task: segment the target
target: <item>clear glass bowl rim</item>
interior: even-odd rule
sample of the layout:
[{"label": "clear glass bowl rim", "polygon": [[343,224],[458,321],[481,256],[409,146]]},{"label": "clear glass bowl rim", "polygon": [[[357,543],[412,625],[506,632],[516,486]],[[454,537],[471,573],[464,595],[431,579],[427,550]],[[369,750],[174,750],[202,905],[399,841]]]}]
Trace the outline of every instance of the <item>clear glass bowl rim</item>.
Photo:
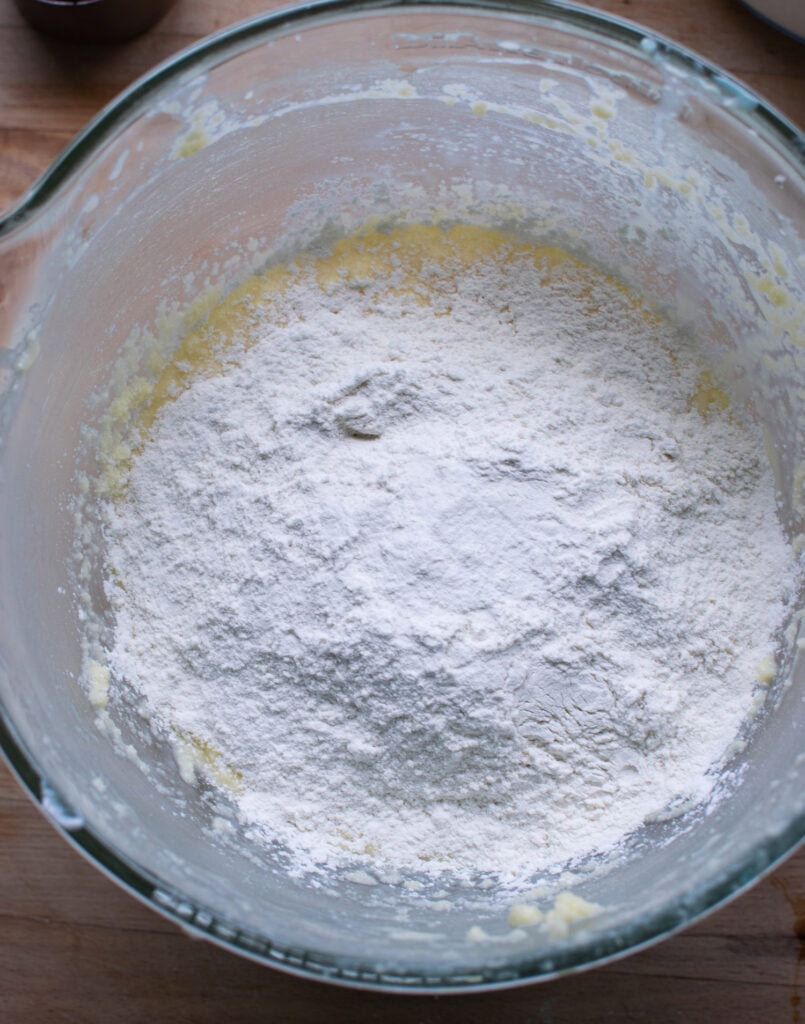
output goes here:
[{"label": "clear glass bowl rim", "polygon": [[[325,980],[353,988],[428,994],[493,990],[553,979],[624,957],[670,936],[741,893],[773,869],[805,840],[805,813],[796,815],[783,831],[759,843],[683,906],[675,902],[618,931],[537,957],[514,959],[504,968],[439,972],[427,969],[395,971],[349,957],[333,957],[310,950],[282,948],[267,937],[244,930],[170,889],[149,871],[99,838],[87,824],[53,799],[59,788],[47,779],[0,702],[0,753],[33,801],[69,843],[123,889],[180,926],[231,951],[297,976]],[[766,101],[722,69],[647,28],[598,11],[555,0],[320,0],[259,15],[204,38],[160,64],[121,93],[81,130],[18,203],[0,218],[0,242],[31,223],[64,191],[106,142],[121,132],[157,98],[190,72],[200,73],[293,26],[305,27],[375,12],[398,12],[404,9],[457,10],[488,13],[539,22],[552,21],[619,43],[644,55],[647,40],[652,51],[714,84],[726,97],[746,100],[733,113],[766,143],[786,156],[805,182],[805,135]]]}]

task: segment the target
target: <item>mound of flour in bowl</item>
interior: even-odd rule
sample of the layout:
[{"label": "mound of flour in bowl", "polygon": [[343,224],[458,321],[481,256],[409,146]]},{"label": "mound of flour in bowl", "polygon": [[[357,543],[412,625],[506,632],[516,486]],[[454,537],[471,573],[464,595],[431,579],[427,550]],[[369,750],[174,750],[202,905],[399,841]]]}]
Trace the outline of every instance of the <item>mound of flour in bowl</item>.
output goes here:
[{"label": "mound of flour in bowl", "polygon": [[333,257],[291,268],[281,286],[251,282],[218,310],[203,337],[220,354],[215,370],[194,373],[151,415],[117,496],[103,503],[108,589],[115,625],[106,658],[111,674],[110,701],[126,689],[142,697],[156,731],[170,734],[198,771],[229,789],[243,821],[258,835],[288,847],[295,871],[354,863],[470,877],[490,871],[505,884],[611,846],[653,813],[708,795],[717,765],[754,708],[783,617],[791,558],[775,514],[773,482],[756,435],[740,425],[689,344],[614,282],[555,251],[447,235],[426,245],[411,230],[345,245]]}]

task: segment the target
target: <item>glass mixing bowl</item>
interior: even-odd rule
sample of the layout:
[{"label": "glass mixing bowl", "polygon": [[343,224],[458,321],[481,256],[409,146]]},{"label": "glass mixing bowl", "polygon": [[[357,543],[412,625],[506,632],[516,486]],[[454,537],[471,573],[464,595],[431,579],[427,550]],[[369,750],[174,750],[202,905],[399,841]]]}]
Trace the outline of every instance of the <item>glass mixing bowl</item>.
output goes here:
[{"label": "glass mixing bowl", "polygon": [[[267,15],[225,31],[177,56],[129,89],[79,136],[0,226],[0,380],[2,411],[0,739],[9,761],[42,809],[71,841],[123,886],[194,933],[291,972],[372,988],[438,991],[491,987],[550,977],[620,955],[678,929],[750,883],[795,846],[805,832],[805,682],[798,617],[792,619],[765,707],[734,752],[709,804],[640,827],[605,871],[582,874],[573,889],[606,910],[561,940],[536,929],[520,942],[505,942],[505,908],[495,890],[453,885],[437,901],[382,883],[369,888],[337,875],[323,888],[289,877],[268,851],[215,833],[209,795],[182,781],[170,754],[124,722],[122,748],[96,727],[94,710],[80,682],[80,604],[75,591],[98,586],[91,573],[72,575],[73,505],[84,429],[98,416],[97,401],[131,332],[154,325],[156,305],[182,309],[206,279],[225,289],[256,267],[326,233],[341,233],[373,216],[489,220],[541,239],[555,239],[625,280],[690,331],[763,427],[777,482],[781,517],[792,539],[803,531],[803,437],[805,266],[803,240],[803,139],[790,124],[728,76],[660,38],[596,13],[556,3],[353,3],[336,0]],[[473,925],[492,938],[468,941]]]}]

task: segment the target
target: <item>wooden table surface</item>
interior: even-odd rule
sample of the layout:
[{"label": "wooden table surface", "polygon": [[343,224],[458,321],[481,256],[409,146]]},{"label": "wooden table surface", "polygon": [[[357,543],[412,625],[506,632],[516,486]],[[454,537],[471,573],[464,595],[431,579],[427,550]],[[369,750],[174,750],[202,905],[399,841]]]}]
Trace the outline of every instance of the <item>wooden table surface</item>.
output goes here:
[{"label": "wooden table surface", "polygon": [[[603,969],[548,984],[488,995],[440,997],[390,996],[350,991],[291,978],[189,937],[116,887],[80,857],[48,825],[0,763],[0,1023],[5,1024],[128,1024],[250,1022],[357,1024],[368,1021],[460,1024],[599,1022],[728,1022],[732,1024],[805,1024],[805,849],[724,909],[660,945]],[[148,68],[201,36],[277,4],[255,0],[180,0],[159,25],[138,40],[115,47],[82,47],[49,40],[30,31],[9,0],[0,0],[0,209],[19,197],[82,125],[115,94]],[[594,0],[593,6],[642,23],[697,51],[747,82],[801,127],[805,124],[805,48],[763,24],[732,0]]]}]

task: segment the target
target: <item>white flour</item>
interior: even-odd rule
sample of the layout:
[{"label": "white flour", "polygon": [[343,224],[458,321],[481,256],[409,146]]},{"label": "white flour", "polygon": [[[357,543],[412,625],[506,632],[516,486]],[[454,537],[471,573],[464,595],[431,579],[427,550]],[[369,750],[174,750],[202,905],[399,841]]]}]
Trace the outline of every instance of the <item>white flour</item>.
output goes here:
[{"label": "white flour", "polygon": [[111,649],[112,695],[123,685],[142,695],[156,728],[203,743],[241,776],[240,813],[267,840],[286,844],[298,870],[357,862],[421,871],[492,872],[508,883],[614,844],[653,812],[710,791],[712,765],[724,755],[756,701],[759,665],[771,653],[782,618],[790,556],[775,516],[773,486],[756,438],[715,407],[705,417],[690,405],[703,369],[670,327],[649,318],[609,281],[575,270],[542,279],[525,259],[502,271],[479,265],[426,307],[377,285],[333,287],[327,297],[302,274],[282,300],[287,320],[255,311],[249,331],[254,344],[215,377],[201,378],[161,412],[150,439],[133,462],[125,498],[104,507],[109,593],[116,619]]}]

